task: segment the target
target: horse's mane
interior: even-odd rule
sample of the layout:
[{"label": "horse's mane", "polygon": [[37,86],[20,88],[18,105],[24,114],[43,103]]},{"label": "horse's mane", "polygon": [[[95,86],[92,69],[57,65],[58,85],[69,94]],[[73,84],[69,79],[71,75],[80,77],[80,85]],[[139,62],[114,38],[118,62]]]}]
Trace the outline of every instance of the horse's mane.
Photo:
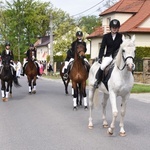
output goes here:
[{"label": "horse's mane", "polygon": [[119,48],[116,58],[115,57],[114,61],[117,65],[118,67],[121,62],[122,58],[122,52],[125,46],[126,47],[133,47],[134,45],[133,41],[131,40],[133,39],[124,39],[122,43]]}]

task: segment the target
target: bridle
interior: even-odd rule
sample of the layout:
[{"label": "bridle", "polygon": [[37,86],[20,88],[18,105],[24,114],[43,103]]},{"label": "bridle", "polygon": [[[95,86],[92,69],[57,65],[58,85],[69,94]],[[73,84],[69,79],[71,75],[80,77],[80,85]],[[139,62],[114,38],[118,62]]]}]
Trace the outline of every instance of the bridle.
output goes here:
[{"label": "bridle", "polygon": [[131,58],[134,62],[134,58],[131,56],[129,56],[125,58],[123,55],[123,54],[122,52],[122,56],[124,63],[124,64],[121,70],[117,65],[117,67],[121,72],[126,66],[126,62],[128,58]]}]

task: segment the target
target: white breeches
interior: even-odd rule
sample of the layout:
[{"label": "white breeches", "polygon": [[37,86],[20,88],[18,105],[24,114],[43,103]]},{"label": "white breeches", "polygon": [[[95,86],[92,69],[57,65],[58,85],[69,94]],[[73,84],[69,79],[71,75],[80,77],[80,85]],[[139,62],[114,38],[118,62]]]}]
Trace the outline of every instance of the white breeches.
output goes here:
[{"label": "white breeches", "polygon": [[104,58],[101,65],[101,70],[104,70],[106,67],[107,66],[110,64],[113,59],[112,56],[108,56],[110,57],[104,57]]},{"label": "white breeches", "polygon": [[[40,69],[40,65],[38,61],[34,61],[38,64],[38,65]],[[24,68],[24,65],[29,61],[25,61],[23,65]]]},{"label": "white breeches", "polygon": [[71,58],[69,61],[65,61],[64,68],[63,66],[62,73],[64,73],[64,70],[67,69],[68,66],[70,62],[71,62],[75,59]]}]

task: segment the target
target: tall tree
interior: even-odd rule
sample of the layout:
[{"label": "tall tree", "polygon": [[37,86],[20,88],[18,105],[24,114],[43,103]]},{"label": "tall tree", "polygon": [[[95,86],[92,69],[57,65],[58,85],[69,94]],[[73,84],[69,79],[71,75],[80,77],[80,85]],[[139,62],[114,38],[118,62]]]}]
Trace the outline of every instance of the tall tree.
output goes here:
[{"label": "tall tree", "polygon": [[83,29],[89,34],[93,32],[95,28],[101,25],[101,21],[100,18],[93,15],[91,16],[84,16],[80,18],[78,18],[77,22],[79,27],[81,28],[85,28]]},{"label": "tall tree", "polygon": [[3,25],[4,27],[2,31],[1,30],[3,37],[6,39],[4,40],[9,40],[12,44],[13,45],[14,53],[17,55],[18,52],[22,52],[20,53],[23,54],[25,50],[29,43],[31,43],[35,42],[37,35],[43,35],[45,34],[45,30],[48,28],[49,24],[49,16],[51,9],[49,5],[51,4],[47,3],[42,3],[38,1],[30,0],[14,0],[11,2],[6,1],[6,5],[5,8],[2,13],[4,19],[3,20]]}]

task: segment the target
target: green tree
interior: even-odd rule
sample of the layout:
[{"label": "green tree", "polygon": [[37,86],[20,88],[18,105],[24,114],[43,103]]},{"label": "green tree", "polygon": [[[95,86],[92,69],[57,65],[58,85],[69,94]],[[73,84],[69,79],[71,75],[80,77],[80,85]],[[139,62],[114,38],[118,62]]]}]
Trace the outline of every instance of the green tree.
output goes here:
[{"label": "green tree", "polygon": [[54,40],[57,42],[54,42],[54,54],[55,54],[59,52],[63,53],[61,54],[66,53],[66,52],[70,46],[71,43],[74,37],[75,28],[76,28],[75,20],[69,16],[70,15],[60,9],[55,9],[53,12],[53,22],[54,36]]},{"label": "green tree", "polygon": [[80,28],[84,28],[85,31],[89,34],[93,32],[96,27],[101,26],[101,22],[100,18],[93,15],[91,16],[84,16],[80,18],[77,19],[77,23]]},{"label": "green tree", "polygon": [[18,51],[19,52],[24,55],[24,50],[25,52],[29,43],[33,43],[36,41],[36,37],[39,35],[43,35],[42,36],[45,34],[45,30],[48,29],[49,23],[49,17],[50,11],[52,11],[51,7],[48,6],[51,4],[44,2],[46,3],[42,3],[38,1],[37,2],[33,0],[14,0],[11,2],[6,1],[6,5],[4,10],[2,11],[3,21],[2,19],[3,23],[1,25],[1,33],[6,41],[8,40],[9,41],[12,43],[13,50],[15,55],[18,55]]}]

